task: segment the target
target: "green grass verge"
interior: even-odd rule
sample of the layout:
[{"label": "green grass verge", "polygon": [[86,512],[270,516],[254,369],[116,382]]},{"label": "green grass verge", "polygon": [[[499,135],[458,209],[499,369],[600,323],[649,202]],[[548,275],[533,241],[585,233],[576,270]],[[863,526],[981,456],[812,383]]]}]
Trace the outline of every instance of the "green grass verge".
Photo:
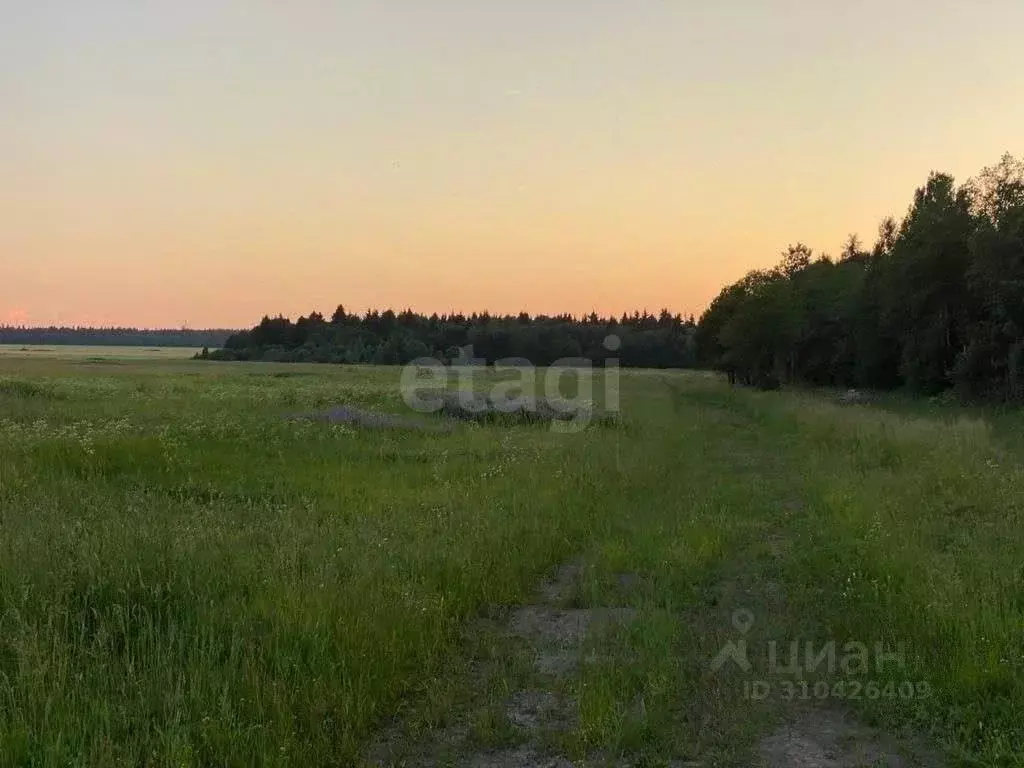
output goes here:
[{"label": "green grass verge", "polygon": [[[401,411],[397,369],[149,362],[104,366],[82,362],[7,358],[0,361],[0,758],[5,765],[347,765],[360,757],[377,728],[401,706],[418,708],[428,727],[452,701],[476,706],[480,741],[509,739],[496,703],[507,689],[498,676],[484,702],[445,681],[475,640],[464,633],[486,606],[523,602],[551,566],[581,556],[587,564],[579,605],[626,602],[638,611],[638,622],[589,639],[599,660],[566,684],[579,706],[579,720],[553,744],[568,754],[654,754],[740,765],[777,713],[742,696],[771,639],[904,644],[907,667],[879,672],[880,681],[926,680],[932,696],[843,702],[894,731],[909,724],[967,765],[1019,765],[1024,747],[1024,547],[1020,504],[1024,489],[1014,414],[838,406],[812,393],[735,392],[705,375],[622,373],[622,425],[560,435],[538,425],[460,425],[450,434],[373,430],[284,419],[285,414],[342,404]],[[734,634],[729,617],[742,606],[756,617],[749,639],[754,672],[709,672],[709,661]],[[508,681],[523,674],[521,665],[508,663]]]}]

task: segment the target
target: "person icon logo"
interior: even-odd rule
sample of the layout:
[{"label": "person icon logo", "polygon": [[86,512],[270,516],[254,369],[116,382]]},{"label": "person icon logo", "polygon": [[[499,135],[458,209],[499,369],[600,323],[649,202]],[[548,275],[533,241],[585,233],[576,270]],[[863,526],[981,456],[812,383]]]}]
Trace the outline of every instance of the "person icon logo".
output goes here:
[{"label": "person icon logo", "polygon": [[725,645],[711,662],[711,670],[716,673],[727,661],[731,660],[745,672],[749,672],[752,668],[747,655],[747,648],[745,635],[749,632],[754,623],[754,617],[751,611],[741,608],[732,613],[732,626],[740,633],[739,641],[731,641]]}]

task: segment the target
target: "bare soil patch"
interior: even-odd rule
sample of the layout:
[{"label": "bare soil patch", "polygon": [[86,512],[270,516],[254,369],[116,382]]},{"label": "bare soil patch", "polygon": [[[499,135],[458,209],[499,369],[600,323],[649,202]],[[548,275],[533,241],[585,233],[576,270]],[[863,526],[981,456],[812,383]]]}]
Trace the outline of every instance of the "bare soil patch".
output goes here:
[{"label": "bare soil patch", "polygon": [[907,768],[911,766],[938,766],[942,763],[935,755],[922,750],[919,746],[902,743],[880,730],[862,725],[848,713],[821,707],[805,709],[761,741],[757,752],[768,768]]},{"label": "bare soil patch", "polygon": [[[588,633],[596,628],[633,621],[637,612],[628,608],[562,608],[576,595],[583,567],[578,561],[560,565],[538,590],[535,602],[506,610],[501,632],[526,646],[531,653],[536,686],[514,690],[505,698],[503,715],[516,737],[515,745],[496,749],[482,749],[472,743],[470,729],[459,726],[447,727],[414,745],[408,743],[399,723],[383,731],[367,758],[371,765],[464,766],[471,768],[523,768],[527,767],[572,768],[576,764],[563,757],[549,755],[543,746],[545,734],[569,729],[577,722],[576,704],[564,694],[564,683],[579,667]],[[477,670],[478,677],[486,678],[486,670]]]}]

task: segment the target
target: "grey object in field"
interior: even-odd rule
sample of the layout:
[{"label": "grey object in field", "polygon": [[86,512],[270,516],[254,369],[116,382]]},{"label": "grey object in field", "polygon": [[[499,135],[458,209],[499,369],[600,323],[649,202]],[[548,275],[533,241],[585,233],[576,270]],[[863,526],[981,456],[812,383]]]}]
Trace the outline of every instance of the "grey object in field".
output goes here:
[{"label": "grey object in field", "polygon": [[588,421],[594,416],[591,408],[568,401],[548,398],[500,398],[479,393],[457,392],[448,392],[442,395],[440,413],[450,418],[475,421],[504,420],[520,422],[541,422],[581,420]]},{"label": "grey object in field", "polygon": [[861,404],[867,402],[867,398],[858,390],[850,387],[840,398],[840,402],[844,404]]},{"label": "grey object in field", "polygon": [[445,432],[450,430],[448,424],[434,422],[406,417],[400,415],[364,410],[348,406],[339,406],[328,410],[312,413],[295,415],[290,418],[338,424],[350,424],[363,427],[382,429],[405,429],[435,432]]},{"label": "grey object in field", "polygon": [[525,398],[517,399],[501,398],[475,393],[448,392],[441,396],[440,405],[436,412],[442,419],[423,418],[366,410],[348,406],[340,406],[322,411],[293,415],[288,418],[338,424],[349,424],[366,428],[387,429],[405,429],[430,432],[450,432],[454,420],[484,422],[513,423],[541,423],[577,421],[585,423],[609,424],[617,421],[616,414],[597,414],[587,405],[547,398]]}]

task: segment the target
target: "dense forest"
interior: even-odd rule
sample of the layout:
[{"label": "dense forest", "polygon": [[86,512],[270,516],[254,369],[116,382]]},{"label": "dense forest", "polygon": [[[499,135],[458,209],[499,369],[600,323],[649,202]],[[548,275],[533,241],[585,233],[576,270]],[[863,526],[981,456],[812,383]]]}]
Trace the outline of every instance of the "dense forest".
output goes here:
[{"label": "dense forest", "polygon": [[[340,305],[329,320],[316,311],[293,322],[283,317],[265,317],[256,328],[230,336],[221,349],[208,353],[210,359],[395,364],[404,364],[421,357],[430,357],[449,363],[463,356],[461,349],[470,345],[472,357],[489,363],[510,358],[522,358],[542,367],[566,358],[586,358],[599,365],[612,356],[622,365],[654,368],[689,367],[696,363],[695,320],[662,310],[660,314],[636,313],[617,318],[603,318],[593,314],[579,318],[567,315],[553,317],[528,315],[494,316],[487,314],[426,316],[407,310],[397,313],[391,310],[350,314]],[[619,343],[606,345],[607,337],[614,335]]]},{"label": "dense forest", "polygon": [[228,329],[193,330],[187,329],[162,329],[154,330],[130,328],[45,327],[39,328],[0,326],[0,344],[43,345],[124,346],[159,347],[219,347],[235,331]]},{"label": "dense forest", "polygon": [[754,271],[723,289],[700,319],[695,335],[701,364],[723,371],[739,382],[770,388],[784,382],[886,389],[904,387],[913,392],[932,395],[949,389],[965,399],[1024,400],[1024,162],[1008,155],[959,187],[948,173],[933,173],[916,193],[902,222],[888,217],[880,223],[877,241],[868,250],[852,235],[837,258],[817,256],[804,244],[791,245],[774,269]]}]

